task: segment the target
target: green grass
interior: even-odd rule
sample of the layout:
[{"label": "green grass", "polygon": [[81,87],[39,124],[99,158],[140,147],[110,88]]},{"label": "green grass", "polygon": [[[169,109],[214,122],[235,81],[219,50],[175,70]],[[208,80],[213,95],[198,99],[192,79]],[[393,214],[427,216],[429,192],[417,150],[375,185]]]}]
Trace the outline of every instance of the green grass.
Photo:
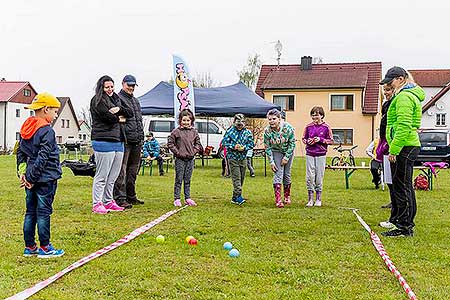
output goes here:
[{"label": "green grass", "polygon": [[[377,223],[388,218],[389,212],[379,207],[388,202],[388,191],[373,190],[369,171],[356,171],[351,179],[351,189],[346,191],[342,171],[326,171],[323,208],[305,208],[304,160],[296,159],[293,168],[293,206],[278,210],[273,203],[271,176],[263,177],[262,160],[256,161],[257,178],[246,177],[243,195],[250,200],[242,207],[230,204],[232,181],[220,177],[219,161],[211,161],[205,168],[197,167],[193,174],[192,195],[200,206],[185,209],[132,241],[70,273],[35,295],[32,299],[318,299],[407,299],[397,280],[388,270],[370,242],[369,236],[351,212],[337,209],[341,207],[360,207],[360,214],[373,229],[380,233]],[[52,242],[67,252],[62,258],[49,260],[22,257],[23,246],[22,225],[25,207],[23,190],[19,190],[13,157],[0,156],[1,193],[0,198],[0,298],[5,298],[25,289],[53,275],[79,259],[111,243],[172,209],[173,169],[169,170],[168,176],[139,176],[137,184],[138,195],[146,203],[123,213],[111,213],[105,216],[91,214],[91,177],[74,177],[68,169],[64,169],[64,177],[59,182],[52,220]],[[382,239],[388,253],[397,267],[420,299],[448,299],[450,292],[450,255],[449,173],[446,169],[439,174],[434,191],[417,193],[418,207],[415,236],[411,238]],[[229,240],[240,250],[241,256],[236,259],[229,258],[221,245]],[[200,243],[197,247],[188,246],[184,240],[187,235],[194,235]],[[160,234],[166,237],[165,244],[156,244],[155,237]]]}]

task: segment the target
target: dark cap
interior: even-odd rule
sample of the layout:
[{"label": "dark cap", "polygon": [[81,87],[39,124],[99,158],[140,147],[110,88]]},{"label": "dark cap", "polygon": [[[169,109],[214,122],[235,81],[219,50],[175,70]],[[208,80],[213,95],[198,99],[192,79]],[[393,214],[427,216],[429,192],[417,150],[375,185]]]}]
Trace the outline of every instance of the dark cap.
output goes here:
[{"label": "dark cap", "polygon": [[136,80],[136,78],[132,75],[126,75],[123,79],[122,83],[127,83],[129,85],[137,85]]},{"label": "dark cap", "polygon": [[146,135],[146,137],[153,137],[153,133],[152,132],[148,132]]},{"label": "dark cap", "polygon": [[390,83],[394,79],[399,77],[403,77],[406,78],[407,76],[407,72],[403,68],[396,66],[394,66],[388,70],[384,78],[379,84],[382,85]]}]

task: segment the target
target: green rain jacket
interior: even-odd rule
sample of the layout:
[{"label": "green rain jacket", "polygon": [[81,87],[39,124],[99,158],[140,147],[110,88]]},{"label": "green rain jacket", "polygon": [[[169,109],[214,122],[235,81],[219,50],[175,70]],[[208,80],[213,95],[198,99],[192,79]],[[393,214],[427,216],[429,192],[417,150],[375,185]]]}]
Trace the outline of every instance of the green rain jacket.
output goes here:
[{"label": "green rain jacket", "polygon": [[407,87],[402,90],[393,98],[387,114],[387,126],[386,135],[389,146],[389,153],[393,155],[398,155],[404,146],[421,146],[417,130],[421,127],[422,108],[421,103],[425,98],[425,91],[419,86],[415,86],[410,88]]}]

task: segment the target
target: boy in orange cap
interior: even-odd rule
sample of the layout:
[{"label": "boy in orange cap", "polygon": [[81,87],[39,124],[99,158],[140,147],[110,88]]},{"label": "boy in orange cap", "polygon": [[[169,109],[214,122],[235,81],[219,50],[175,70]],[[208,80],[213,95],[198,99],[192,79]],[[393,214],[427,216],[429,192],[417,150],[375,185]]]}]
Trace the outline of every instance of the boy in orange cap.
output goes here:
[{"label": "boy in orange cap", "polygon": [[[57,113],[61,105],[57,98],[47,93],[41,93],[36,96],[31,104],[27,108],[35,111],[35,115],[28,118],[21,127],[19,147],[17,153],[17,170],[21,185],[21,187],[25,187],[26,197],[26,211],[23,229],[25,243],[24,256],[33,256],[37,255],[40,258],[45,258],[58,257],[64,255],[64,250],[54,248],[50,242],[50,216],[52,212],[52,205],[56,191],[57,185],[57,181],[62,175],[59,157],[59,150],[56,142],[54,129],[51,126],[51,122],[57,117]],[[37,225],[40,244],[38,249],[35,240],[35,231]]]}]

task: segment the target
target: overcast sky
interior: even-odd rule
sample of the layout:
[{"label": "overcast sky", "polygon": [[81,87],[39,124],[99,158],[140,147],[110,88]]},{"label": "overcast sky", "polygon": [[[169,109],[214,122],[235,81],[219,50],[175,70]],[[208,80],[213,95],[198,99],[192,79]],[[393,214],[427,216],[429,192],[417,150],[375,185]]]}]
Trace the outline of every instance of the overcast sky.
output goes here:
[{"label": "overcast sky", "polygon": [[283,46],[281,64],[298,64],[302,55],[322,56],[324,63],[382,61],[384,70],[395,64],[409,69],[432,68],[450,68],[450,5],[448,1],[418,1],[414,0],[404,1],[383,0],[379,1],[344,0],[338,1],[315,0],[311,1],[254,0],[200,1],[98,0],[80,1],[68,0],[2,1],[0,12],[0,76],[12,81],[17,80],[29,81],[38,92],[47,91],[57,96],[70,96],[76,108],[88,105],[93,93],[94,85],[100,76],[107,74],[115,79],[117,93],[124,75],[129,73],[136,76],[139,86],[135,92],[138,97],[151,89],[159,82],[171,78],[171,54],[179,54],[185,59],[192,73],[209,72],[215,81],[225,85],[236,83],[238,79],[236,72],[244,66],[248,56],[258,52],[264,64],[276,64],[275,41],[280,40]]}]

